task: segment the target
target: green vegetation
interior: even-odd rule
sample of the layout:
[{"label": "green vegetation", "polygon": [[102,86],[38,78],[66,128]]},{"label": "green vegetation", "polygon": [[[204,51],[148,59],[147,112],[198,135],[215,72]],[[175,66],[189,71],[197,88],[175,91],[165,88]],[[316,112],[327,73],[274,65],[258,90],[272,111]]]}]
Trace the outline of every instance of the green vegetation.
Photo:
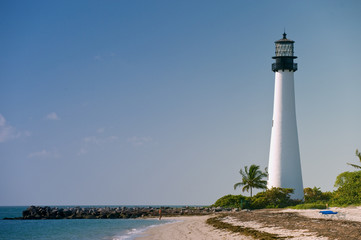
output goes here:
[{"label": "green vegetation", "polygon": [[252,209],[273,208],[282,208],[290,206],[293,206],[301,203],[301,201],[299,200],[294,200],[290,198],[290,194],[292,194],[294,190],[293,189],[283,188],[272,188],[262,192],[261,192],[256,195],[252,198],[251,199],[251,204],[250,204]]},{"label": "green vegetation", "polygon": [[249,208],[249,197],[248,197],[241,195],[233,195],[229,194],[229,195],[224,196],[217,200],[212,206],[215,207],[234,208]]},{"label": "green vegetation", "polygon": [[335,183],[335,187],[339,187],[338,188],[334,193],[332,200],[332,202],[338,205],[360,205],[361,203],[361,171],[356,171],[354,172],[345,172],[340,174],[337,178]]},{"label": "green vegetation", "polygon": [[289,208],[298,209],[325,209],[327,208],[326,204],[330,204],[333,196],[333,193],[329,192],[323,192],[319,189],[321,188],[313,187],[315,188],[305,188],[304,191],[304,202],[303,204],[299,204]]},{"label": "green vegetation", "polygon": [[249,171],[247,166],[245,166],[244,171],[241,168],[239,172],[240,173],[242,177],[242,181],[237,183],[234,186],[234,190],[235,188],[243,186],[242,191],[247,191],[247,193],[250,189],[250,195],[252,198],[252,190],[253,188],[260,189],[266,189],[267,187],[267,181],[261,179],[268,176],[267,171],[263,173],[260,169],[259,171],[259,166],[253,164],[253,165],[250,166]]},{"label": "green vegetation", "polygon": [[[338,206],[361,205],[361,171],[345,172],[338,174],[334,186],[338,189],[332,192],[322,192],[318,187],[308,188],[310,187],[304,189],[304,201],[298,200],[292,200],[289,196],[293,193],[293,189],[281,188],[276,188],[268,189],[253,196],[252,195],[252,189],[255,188],[266,189],[266,182],[262,179],[267,176],[267,170],[264,172],[261,171],[259,166],[251,165],[249,171],[247,166],[239,171],[242,177],[242,181],[234,185],[234,189],[243,185],[242,191],[250,191],[251,197],[248,197],[240,195],[227,195],[217,200],[212,206],[216,207],[235,208],[260,209],[265,208],[280,208],[291,207],[297,209],[324,209],[328,206]],[[356,149],[356,155],[361,163],[361,153]],[[361,166],[353,164],[346,163],[360,170]]]},{"label": "green vegetation", "polygon": [[294,200],[290,199],[290,194],[293,193],[293,189],[273,188],[259,193],[252,197],[248,197],[240,195],[228,195],[224,196],[216,201],[212,206],[215,207],[234,208],[251,209],[274,208],[283,208],[289,206],[293,206],[298,204],[302,201],[298,200]]},{"label": "green vegetation", "polygon": [[329,202],[332,198],[333,194],[330,192],[323,192],[319,189],[321,188],[313,187],[315,188],[305,188],[304,191],[304,202],[307,203],[325,203]]},{"label": "green vegetation", "polygon": [[305,203],[303,204],[299,204],[295,206],[291,206],[290,208],[295,209],[326,209],[326,204],[318,203]]}]

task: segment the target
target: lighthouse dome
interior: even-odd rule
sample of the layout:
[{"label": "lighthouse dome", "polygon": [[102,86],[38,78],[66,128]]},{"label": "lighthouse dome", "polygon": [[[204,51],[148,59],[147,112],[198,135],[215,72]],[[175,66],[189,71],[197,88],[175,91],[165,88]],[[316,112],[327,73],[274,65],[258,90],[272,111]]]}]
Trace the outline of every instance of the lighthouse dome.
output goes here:
[{"label": "lighthouse dome", "polygon": [[279,40],[275,41],[275,43],[285,43],[289,42],[290,43],[294,43],[294,41],[289,39],[288,40],[286,36],[288,35],[285,33],[283,33],[283,38]]}]

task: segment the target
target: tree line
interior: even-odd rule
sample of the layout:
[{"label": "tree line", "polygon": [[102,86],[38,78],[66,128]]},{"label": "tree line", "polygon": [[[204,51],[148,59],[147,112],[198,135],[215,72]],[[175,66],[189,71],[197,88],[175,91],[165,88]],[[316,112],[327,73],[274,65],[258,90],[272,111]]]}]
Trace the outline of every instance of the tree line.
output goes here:
[{"label": "tree line", "polygon": [[[248,165],[240,169],[241,181],[234,184],[234,189],[242,187],[242,192],[246,191],[250,193],[250,198],[242,195],[227,195],[217,200],[213,206],[230,207],[237,207],[253,209],[266,208],[281,208],[285,207],[296,206],[295,208],[326,208],[326,206],[338,206],[361,205],[361,170],[343,172],[337,176],[334,186],[338,189],[332,192],[323,192],[317,187],[309,188],[304,188],[304,200],[295,200],[291,199],[291,194],[293,193],[293,189],[283,188],[277,188],[267,189],[267,182],[264,178],[268,177],[267,167],[264,171],[260,170],[260,166],[252,164],[248,169]],[[266,191],[260,192],[253,196],[253,189],[263,189]],[[356,156],[361,164],[361,154],[356,148]],[[361,165],[346,163],[349,165],[357,169],[361,169]]]}]

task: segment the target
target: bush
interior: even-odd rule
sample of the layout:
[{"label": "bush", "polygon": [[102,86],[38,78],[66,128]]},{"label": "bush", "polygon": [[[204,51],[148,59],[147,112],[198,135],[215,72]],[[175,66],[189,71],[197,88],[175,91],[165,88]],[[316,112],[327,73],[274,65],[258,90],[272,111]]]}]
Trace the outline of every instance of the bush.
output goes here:
[{"label": "bush", "polygon": [[241,208],[241,203],[243,204],[242,208],[249,208],[249,197],[248,197],[241,195],[233,195],[229,194],[229,195],[224,196],[217,200],[212,206],[214,207],[233,208]]},{"label": "bush", "polygon": [[[259,193],[252,197],[248,197],[241,195],[232,195],[230,194],[222,197],[215,202],[211,207],[235,208],[259,209],[266,208],[282,208],[290,206],[294,206],[301,203],[301,200],[291,200],[289,195],[293,193],[293,189],[283,188],[273,188]],[[243,205],[241,208],[241,204]]]},{"label": "bush", "polygon": [[320,188],[315,187],[313,188],[305,188],[304,191],[304,202],[307,203],[325,202],[325,203],[330,201],[332,197],[332,193],[330,192],[325,192],[323,193],[320,189]]},{"label": "bush", "polygon": [[334,193],[333,200],[332,198],[333,203],[341,205],[357,205],[361,204],[361,171],[357,171],[353,172],[344,172],[337,176],[336,182],[335,183],[335,187],[339,187],[338,188]]},{"label": "bush", "polygon": [[273,188],[265,191],[266,192],[261,192],[254,196],[251,200],[251,208],[253,209],[270,208],[283,208],[289,206],[293,206],[298,204],[302,202],[301,200],[291,200],[290,196],[294,191],[293,189],[285,188]]}]

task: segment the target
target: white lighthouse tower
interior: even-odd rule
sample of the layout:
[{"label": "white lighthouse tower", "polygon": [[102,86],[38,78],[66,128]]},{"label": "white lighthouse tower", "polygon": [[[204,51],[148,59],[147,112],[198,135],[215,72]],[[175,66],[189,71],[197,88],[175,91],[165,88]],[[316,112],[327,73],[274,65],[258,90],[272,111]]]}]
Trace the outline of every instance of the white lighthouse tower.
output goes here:
[{"label": "white lighthouse tower", "polygon": [[269,171],[268,188],[277,187],[294,189],[294,194],[290,195],[292,199],[303,199],[304,196],[300,158],[295,106],[294,81],[294,73],[297,69],[297,63],[292,62],[296,57],[294,54],[294,41],[290,40],[286,38],[286,33],[284,33],[283,38],[275,42],[275,56],[273,58],[276,62],[272,64],[272,69],[275,73],[275,79],[274,102],[271,139],[270,148],[268,172]]}]

